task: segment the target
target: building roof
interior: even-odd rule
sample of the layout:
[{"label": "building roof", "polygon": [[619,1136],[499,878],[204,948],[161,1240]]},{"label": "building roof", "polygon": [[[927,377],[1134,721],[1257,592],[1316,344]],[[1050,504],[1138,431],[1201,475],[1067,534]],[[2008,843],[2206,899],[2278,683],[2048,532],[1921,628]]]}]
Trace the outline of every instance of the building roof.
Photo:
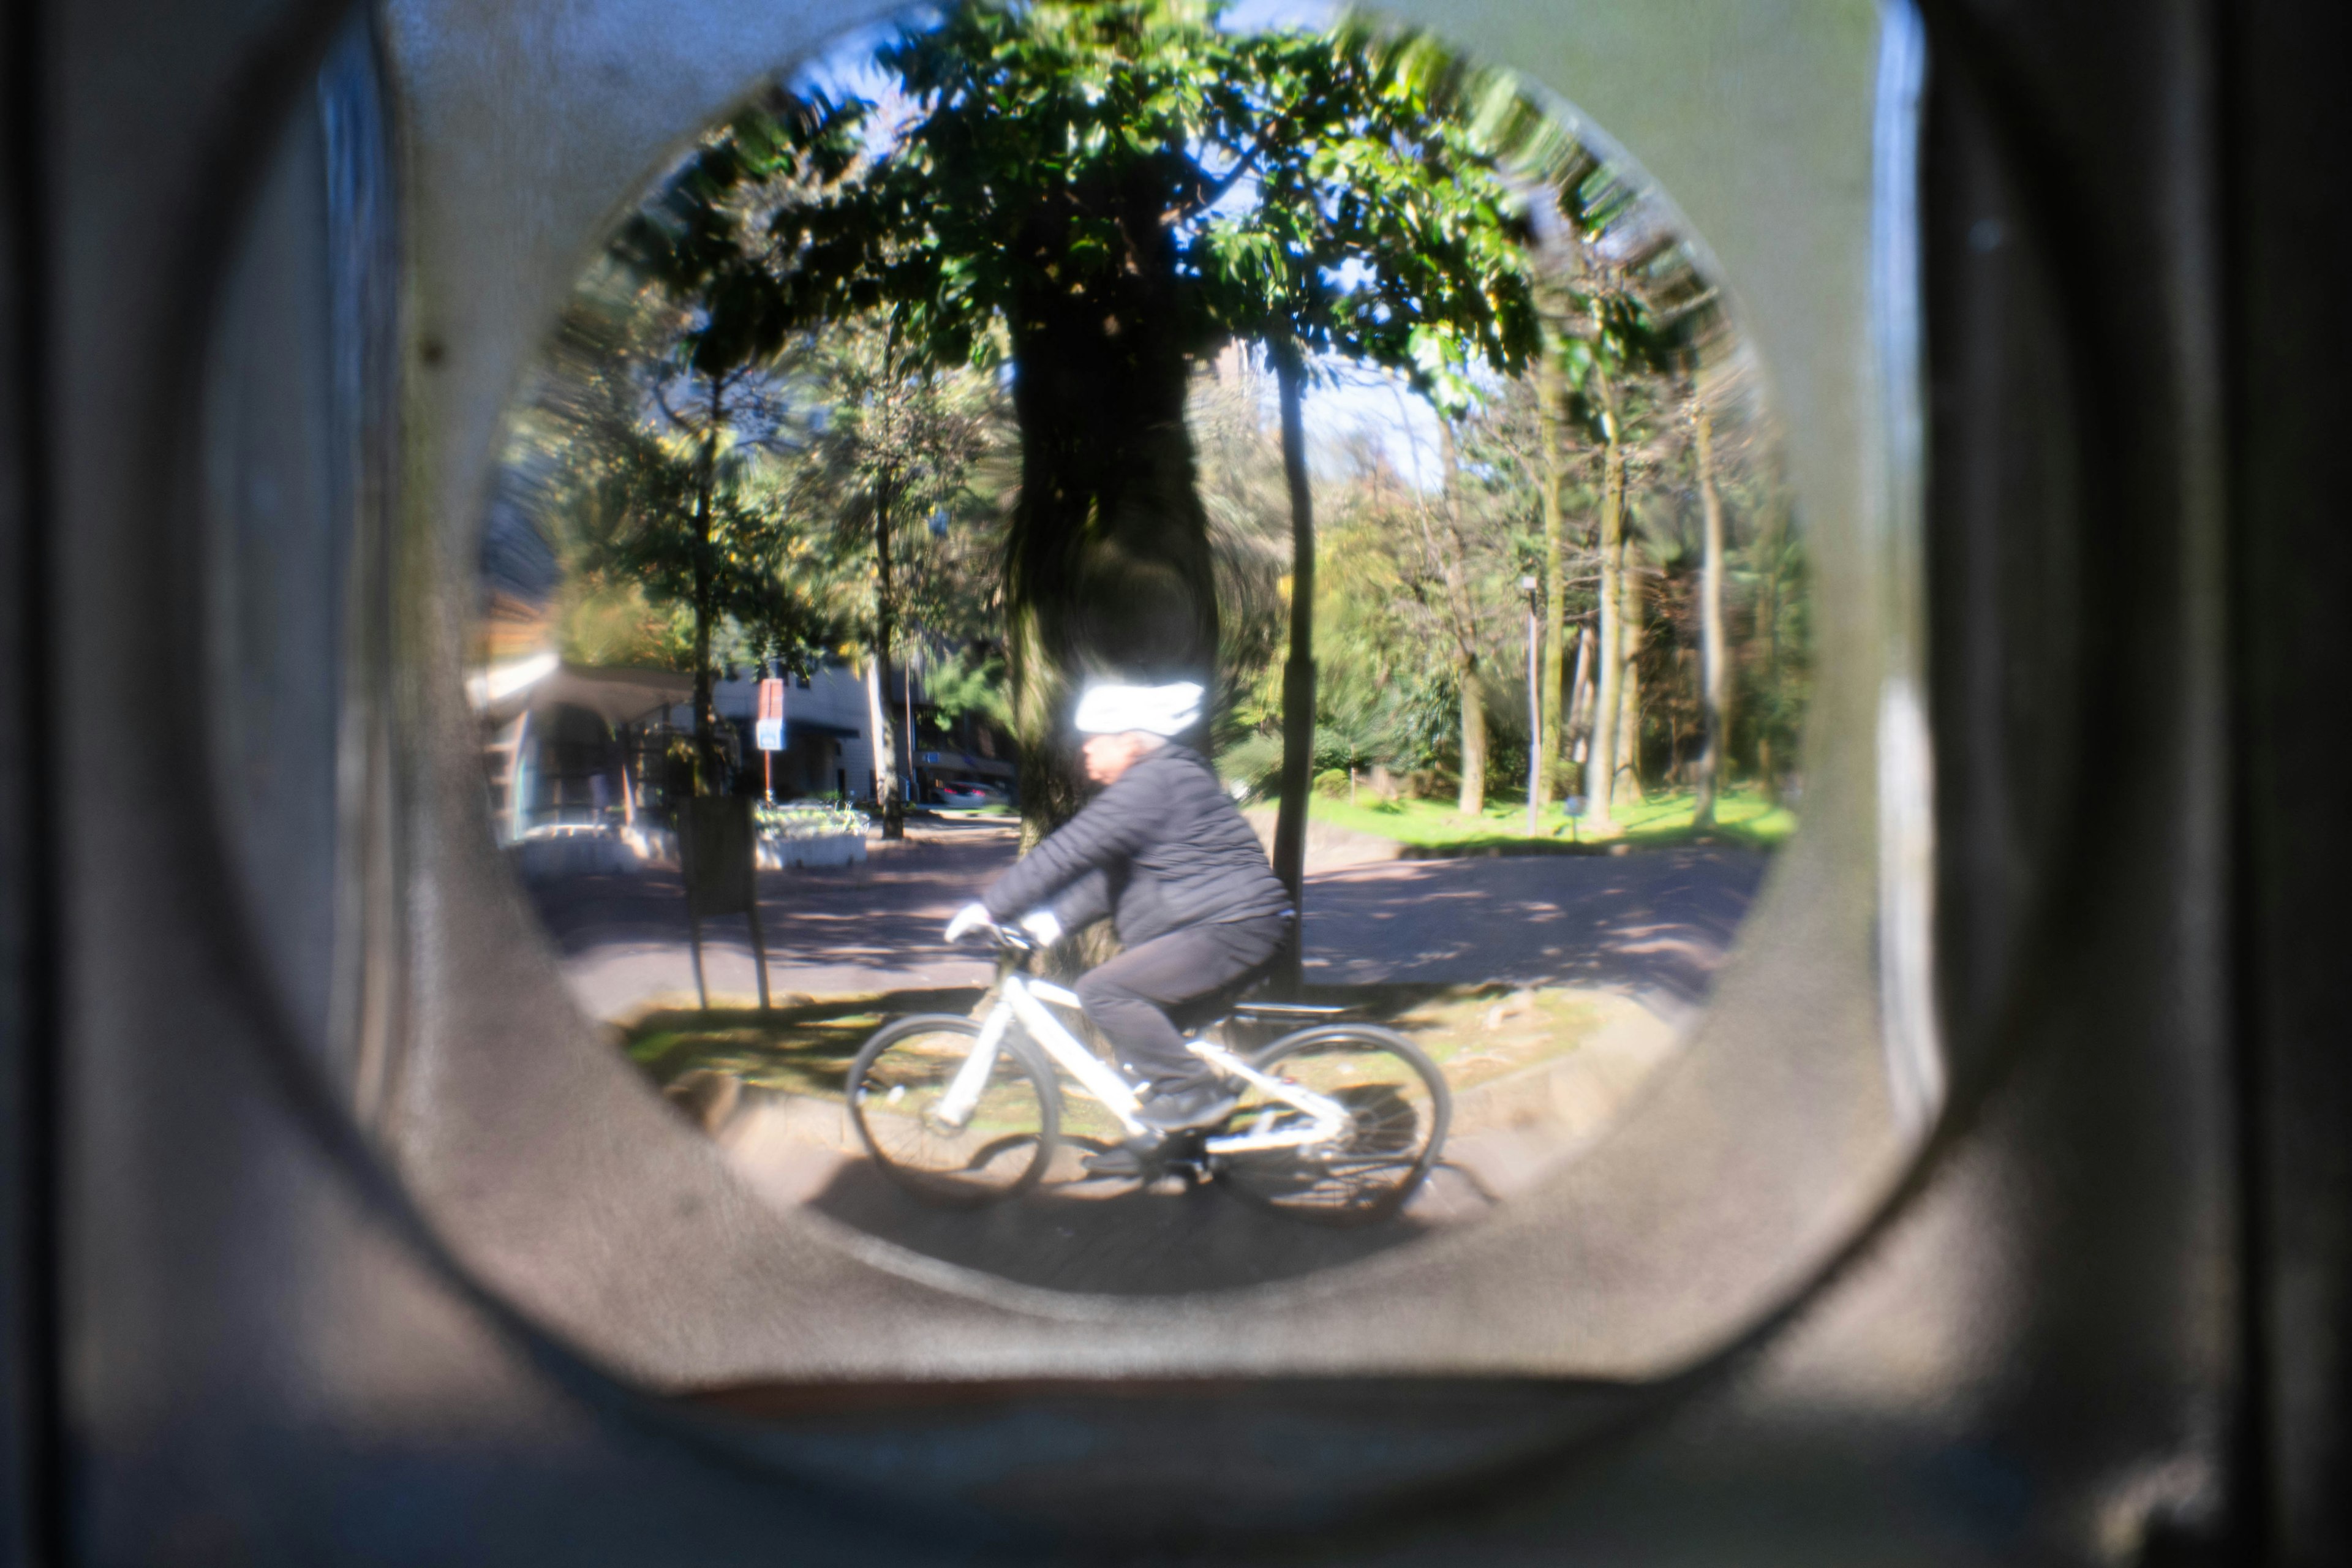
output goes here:
[{"label": "building roof", "polygon": [[527,709],[572,706],[592,710],[614,724],[635,723],[666,713],[670,707],[692,700],[694,680],[690,675],[669,670],[593,668],[556,662],[536,676],[528,668],[516,670],[517,679],[508,683],[499,679],[502,667],[495,666],[468,683],[468,694],[479,712],[497,721],[507,721]]}]

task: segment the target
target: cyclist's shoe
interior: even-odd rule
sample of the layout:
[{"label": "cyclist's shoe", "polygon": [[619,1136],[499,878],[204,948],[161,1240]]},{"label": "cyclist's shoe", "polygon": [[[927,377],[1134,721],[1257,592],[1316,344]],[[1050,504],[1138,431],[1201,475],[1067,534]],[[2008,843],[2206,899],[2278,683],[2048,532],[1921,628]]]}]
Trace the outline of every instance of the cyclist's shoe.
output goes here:
[{"label": "cyclist's shoe", "polygon": [[1129,1144],[1121,1143],[1087,1156],[1083,1163],[1083,1168],[1089,1176],[1132,1179],[1145,1174],[1147,1163],[1143,1154]]},{"label": "cyclist's shoe", "polygon": [[1168,1094],[1156,1094],[1136,1112],[1139,1120],[1153,1130],[1163,1134],[1214,1126],[1230,1115],[1238,1103],[1239,1096],[1215,1085],[1205,1085]]}]

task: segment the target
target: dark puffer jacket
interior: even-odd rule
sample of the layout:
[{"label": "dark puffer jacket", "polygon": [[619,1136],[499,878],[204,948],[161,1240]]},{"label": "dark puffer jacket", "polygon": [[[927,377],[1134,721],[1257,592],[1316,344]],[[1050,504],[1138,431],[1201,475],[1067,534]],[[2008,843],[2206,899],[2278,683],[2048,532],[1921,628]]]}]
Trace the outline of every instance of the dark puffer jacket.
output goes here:
[{"label": "dark puffer jacket", "polygon": [[1191,749],[1171,742],[1147,754],[984,890],[980,900],[1001,924],[1048,902],[1066,931],[1110,914],[1120,942],[1130,948],[1182,927],[1286,913],[1292,905],[1253,829],[1223,791],[1207,762]]}]

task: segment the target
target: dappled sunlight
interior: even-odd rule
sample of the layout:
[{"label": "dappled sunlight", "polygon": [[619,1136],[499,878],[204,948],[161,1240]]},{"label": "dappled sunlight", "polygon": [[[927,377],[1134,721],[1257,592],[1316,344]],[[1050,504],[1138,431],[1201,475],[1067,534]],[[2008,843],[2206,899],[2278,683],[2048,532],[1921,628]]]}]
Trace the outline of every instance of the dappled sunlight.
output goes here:
[{"label": "dappled sunlight", "polygon": [[1752,850],[1664,850],[1627,858],[1557,857],[1404,862],[1336,871],[1318,880],[1307,917],[1308,974],[1318,981],[1350,984],[1389,980],[1550,982],[1661,992],[1680,1005],[1699,1002],[1734,938],[1769,862]]},{"label": "dappled sunlight", "polygon": [[[481,733],[491,824],[573,998],[765,1200],[937,1260],[1053,1289],[1144,1294],[1266,1283],[1346,1264],[1491,1215],[1604,1141],[1706,1002],[1803,790],[1795,742],[1811,679],[1805,572],[1761,376],[1716,283],[1661,200],[1509,75],[1463,59],[1430,36],[1350,13],[1258,28],[1179,0],[1118,8],[955,6],[874,30],[756,94],[661,176],[588,268],[511,416],[486,534],[467,696]],[[946,941],[947,921],[1089,798],[1070,710],[1080,686],[1107,679],[1202,695],[1181,734],[1219,812],[1243,807],[1303,926],[1254,983],[1307,1012],[1206,1021],[1208,1045],[1268,1065],[1213,1128],[1118,1175],[1139,1123],[1068,1058],[1030,1059],[1044,1026],[1024,1014],[984,1062],[978,1023],[1022,989],[986,949]],[[1065,981],[1118,951],[1104,922],[1028,961]],[[1090,1024],[1064,1009],[1070,1050],[1110,1054]]]}]

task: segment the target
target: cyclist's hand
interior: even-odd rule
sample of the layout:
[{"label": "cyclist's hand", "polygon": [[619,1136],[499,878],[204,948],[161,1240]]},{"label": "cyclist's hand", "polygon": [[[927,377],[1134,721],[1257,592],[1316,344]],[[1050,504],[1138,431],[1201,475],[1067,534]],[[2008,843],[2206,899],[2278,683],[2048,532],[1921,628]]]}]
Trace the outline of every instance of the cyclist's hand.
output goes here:
[{"label": "cyclist's hand", "polygon": [[1041,946],[1051,947],[1062,938],[1064,931],[1060,921],[1050,909],[1038,909],[1024,915],[1017,921],[1021,929],[1037,941]]},{"label": "cyclist's hand", "polygon": [[945,932],[946,940],[950,942],[958,942],[972,931],[989,926],[992,923],[989,911],[982,904],[974,901],[959,910],[947,925]]}]

